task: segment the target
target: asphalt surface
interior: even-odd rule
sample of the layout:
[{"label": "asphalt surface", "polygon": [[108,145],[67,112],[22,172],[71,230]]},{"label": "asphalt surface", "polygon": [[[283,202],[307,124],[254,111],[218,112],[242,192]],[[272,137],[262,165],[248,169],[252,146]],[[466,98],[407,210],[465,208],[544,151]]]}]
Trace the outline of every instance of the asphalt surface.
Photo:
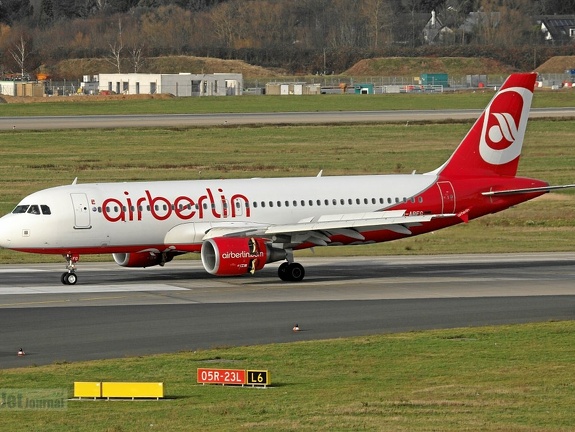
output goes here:
[{"label": "asphalt surface", "polygon": [[[79,283],[74,286],[63,286],[58,281],[64,265],[0,266],[0,368],[46,364],[58,361],[74,361],[233,346],[320,339],[430,329],[575,319],[575,253],[556,254],[466,255],[462,256],[301,259],[307,271],[306,279],[300,284],[283,283],[276,276],[276,265],[270,265],[252,277],[217,278],[206,274],[198,261],[176,260],[163,268],[133,269],[120,268],[111,263],[86,263],[79,266]],[[21,346],[28,354],[22,358],[15,355]],[[303,329],[298,334],[291,331],[295,322]]]},{"label": "asphalt surface", "polygon": [[[393,111],[382,111],[299,112],[271,113],[228,113],[206,114],[181,114],[117,115],[54,116],[10,117],[0,117],[0,130],[28,130],[106,128],[146,127],[181,127],[227,125],[268,124],[318,124],[341,123],[369,123],[444,120],[472,120],[478,118],[483,110],[403,110]],[[531,109],[530,118],[538,118],[575,117],[575,107],[570,108],[549,108]]]}]

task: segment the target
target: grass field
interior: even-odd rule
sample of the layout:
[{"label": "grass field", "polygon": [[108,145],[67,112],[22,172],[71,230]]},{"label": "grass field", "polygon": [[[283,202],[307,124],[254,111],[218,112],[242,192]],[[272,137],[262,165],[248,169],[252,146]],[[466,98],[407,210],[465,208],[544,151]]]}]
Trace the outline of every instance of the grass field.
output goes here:
[{"label": "grass field", "polygon": [[[213,431],[250,430],[273,431],[489,431],[570,431],[575,421],[575,322],[550,322],[550,323],[378,335],[339,340],[269,345],[256,347],[220,348],[214,350],[69,364],[64,363],[41,367],[0,371],[3,388],[30,389],[36,388],[63,389],[72,398],[74,381],[164,381],[167,401],[68,401],[66,411],[10,411],[0,406],[0,423],[2,430],[65,431]],[[262,369],[270,371],[272,388],[264,389],[196,385],[196,370],[200,367],[238,369]]]},{"label": "grass field", "polygon": [[[80,98],[60,97],[56,99],[48,98],[43,103],[10,103],[1,105],[0,116],[20,116],[124,114],[163,114],[239,112],[290,112],[392,110],[417,109],[483,109],[494,95],[492,89],[470,93],[414,94],[393,94],[366,96],[362,95],[323,95],[290,97],[282,96],[255,96],[247,95],[239,97],[212,97],[157,99],[95,99],[88,96]],[[572,91],[552,91],[542,90],[536,92],[533,102],[533,107],[567,107],[574,106],[574,95]]]}]

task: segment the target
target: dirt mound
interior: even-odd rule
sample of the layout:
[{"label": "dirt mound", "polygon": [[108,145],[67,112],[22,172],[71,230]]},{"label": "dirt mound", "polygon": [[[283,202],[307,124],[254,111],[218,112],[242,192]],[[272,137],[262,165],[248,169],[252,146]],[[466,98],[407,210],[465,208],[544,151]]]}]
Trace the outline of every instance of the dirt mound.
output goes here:
[{"label": "dirt mound", "polygon": [[[178,73],[182,72],[195,74],[230,73],[242,73],[244,78],[276,77],[283,75],[282,71],[275,71],[252,65],[240,60],[225,60],[216,58],[185,56],[166,56],[164,57],[153,57],[145,59],[144,65],[139,72],[144,73]],[[92,58],[90,59],[71,59],[61,61],[52,68],[51,73],[53,77],[75,80],[84,75],[96,75],[100,73],[116,73],[117,69],[104,58]],[[128,65],[123,68],[124,73],[130,71]]]},{"label": "dirt mound", "polygon": [[509,66],[501,63],[495,60],[484,58],[444,57],[386,57],[382,58],[365,59],[358,62],[344,73],[344,75],[355,76],[418,76],[423,73],[447,73],[451,75],[486,74],[507,74],[515,71]]},{"label": "dirt mound", "polygon": [[547,74],[545,73],[565,73],[565,71],[571,69],[575,69],[575,56],[556,56],[551,58],[537,68],[536,72]]}]

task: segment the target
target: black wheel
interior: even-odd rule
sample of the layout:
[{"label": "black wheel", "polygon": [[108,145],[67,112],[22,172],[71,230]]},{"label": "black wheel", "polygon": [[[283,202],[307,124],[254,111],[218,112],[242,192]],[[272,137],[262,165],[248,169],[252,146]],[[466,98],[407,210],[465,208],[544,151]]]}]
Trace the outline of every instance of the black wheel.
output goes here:
[{"label": "black wheel", "polygon": [[66,285],[72,285],[76,284],[77,280],[77,275],[74,273],[66,272],[62,274],[61,278],[61,282]]},{"label": "black wheel", "polygon": [[283,262],[278,268],[278,277],[283,281],[288,281],[288,271],[289,263],[287,262]]},{"label": "black wheel", "polygon": [[305,276],[305,270],[303,266],[301,264],[297,263],[291,263],[288,268],[287,272],[289,276],[289,281],[295,282],[299,282],[303,280]]},{"label": "black wheel", "polygon": [[67,284],[72,285],[76,284],[77,280],[77,275],[74,273],[68,273],[67,280]]}]

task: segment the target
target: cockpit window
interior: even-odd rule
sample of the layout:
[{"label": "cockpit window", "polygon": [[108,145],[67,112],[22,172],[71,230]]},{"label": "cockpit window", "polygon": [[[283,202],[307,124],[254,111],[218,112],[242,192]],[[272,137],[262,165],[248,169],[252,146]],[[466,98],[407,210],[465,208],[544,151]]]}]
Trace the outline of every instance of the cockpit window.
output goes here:
[{"label": "cockpit window", "polygon": [[18,205],[12,212],[12,213],[17,214],[22,213],[26,213],[29,207],[29,205]]},{"label": "cockpit window", "polygon": [[51,213],[50,207],[47,205],[17,205],[12,212],[14,214],[21,214],[25,213],[39,215],[41,214],[46,215],[50,215]]},{"label": "cockpit window", "polygon": [[38,205],[30,205],[30,206],[28,209],[27,213],[32,214],[38,215],[41,214],[40,211],[40,209]]}]

